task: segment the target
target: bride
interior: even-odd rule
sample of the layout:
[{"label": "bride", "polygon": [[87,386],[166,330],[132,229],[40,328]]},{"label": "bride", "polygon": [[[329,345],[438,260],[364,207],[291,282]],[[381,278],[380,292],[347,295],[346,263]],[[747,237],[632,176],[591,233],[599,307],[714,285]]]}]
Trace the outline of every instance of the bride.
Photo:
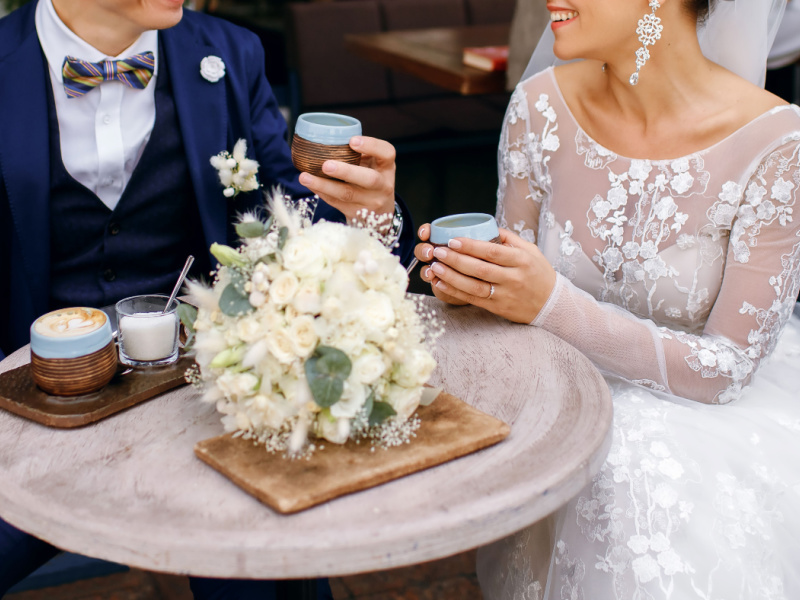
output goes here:
[{"label": "bride", "polygon": [[[540,71],[520,83],[510,101],[499,146],[498,215],[503,245],[459,239],[440,249],[423,242],[416,247],[416,257],[432,264],[422,273],[440,299],[455,304],[472,303],[511,320],[544,328],[578,348],[606,374],[614,399],[613,445],[605,463],[590,485],[551,518],[479,551],[478,573],[487,599],[683,600],[798,599],[800,591],[800,317],[793,315],[800,279],[800,110],[761,89],[766,55],[786,0],[669,0],[550,0],[552,51],[561,59],[585,59]],[[422,226],[419,238],[428,240],[429,225]]]}]

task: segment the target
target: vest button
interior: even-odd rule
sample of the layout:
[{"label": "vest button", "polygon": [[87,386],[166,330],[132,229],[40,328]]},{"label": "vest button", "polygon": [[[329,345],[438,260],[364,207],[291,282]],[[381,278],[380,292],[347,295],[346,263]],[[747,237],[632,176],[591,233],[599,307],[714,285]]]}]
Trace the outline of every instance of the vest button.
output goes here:
[{"label": "vest button", "polygon": [[111,282],[115,280],[116,278],[116,274],[114,270],[110,268],[107,268],[103,273],[103,277],[107,282]]},{"label": "vest button", "polygon": [[119,224],[117,223],[111,223],[109,226],[109,233],[113,236],[115,236],[119,234],[120,230],[121,229]]}]

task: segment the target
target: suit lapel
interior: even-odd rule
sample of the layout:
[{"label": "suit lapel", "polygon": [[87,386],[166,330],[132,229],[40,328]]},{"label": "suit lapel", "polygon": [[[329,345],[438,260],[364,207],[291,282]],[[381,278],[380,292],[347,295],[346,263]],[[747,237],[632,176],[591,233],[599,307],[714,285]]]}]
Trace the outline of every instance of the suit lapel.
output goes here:
[{"label": "suit lapel", "polygon": [[14,228],[20,245],[23,264],[34,300],[36,313],[40,314],[46,310],[49,290],[50,249],[49,230],[49,196],[50,178],[47,91],[44,78],[50,76],[35,31],[32,27],[30,32],[15,52],[6,56],[0,64],[4,82],[17,82],[17,85],[0,85],[0,167],[8,198]]},{"label": "suit lapel", "polygon": [[191,28],[183,22],[173,28],[162,32],[165,63],[170,75],[180,128],[206,240],[209,245],[214,242],[226,243],[227,233],[227,206],[215,170],[209,163],[210,157],[226,149],[227,114],[226,97],[226,83],[224,78],[215,83],[207,81],[200,75],[200,63],[204,57],[212,55],[225,59],[220,50],[200,43],[191,33]]}]

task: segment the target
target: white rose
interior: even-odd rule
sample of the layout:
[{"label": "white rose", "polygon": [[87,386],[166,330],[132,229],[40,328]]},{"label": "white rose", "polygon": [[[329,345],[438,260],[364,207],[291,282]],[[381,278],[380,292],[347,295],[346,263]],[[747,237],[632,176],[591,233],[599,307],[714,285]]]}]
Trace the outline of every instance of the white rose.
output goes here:
[{"label": "white rose", "polygon": [[292,271],[300,277],[315,277],[322,271],[325,266],[325,257],[319,245],[312,239],[310,239],[306,236],[297,236],[289,239],[283,249],[282,254],[284,268]]},{"label": "white rose", "polygon": [[236,421],[236,427],[240,430],[246,431],[252,428],[252,424],[246,413],[240,412],[235,415]]},{"label": "white rose", "polygon": [[305,314],[294,319],[290,324],[289,334],[292,340],[294,350],[297,356],[304,358],[310,356],[317,346],[318,342],[318,337],[315,330],[314,318]]},{"label": "white rose", "polygon": [[200,73],[203,78],[210,82],[215,83],[225,75],[225,65],[221,58],[212,55],[203,58],[200,65]]},{"label": "white rose", "polygon": [[351,418],[355,417],[364,405],[368,396],[367,388],[359,383],[354,383],[348,379],[345,383],[343,393],[339,401],[330,408],[331,415],[338,418]]},{"label": "white rose", "polygon": [[[272,397],[268,397],[260,393],[253,398],[253,412],[257,412],[260,418],[261,423],[272,429],[279,430],[285,421],[297,414],[290,403],[280,396]],[[251,414],[251,420],[255,420]]]},{"label": "white rose", "polygon": [[436,362],[432,355],[426,350],[422,348],[414,348],[406,353],[406,359],[395,372],[393,378],[397,383],[405,387],[413,387],[420,386],[428,380],[436,366]]},{"label": "white rose", "polygon": [[259,379],[254,375],[250,373],[245,373],[235,374],[226,372],[218,378],[216,382],[218,386],[228,398],[235,399],[240,399],[253,395],[255,389],[259,383]]},{"label": "white rose", "polygon": [[369,346],[365,351],[360,354],[353,363],[351,376],[354,380],[364,384],[370,384],[374,382],[383,375],[386,370],[386,363],[381,353],[373,346]]},{"label": "white rose", "polygon": [[289,364],[294,361],[297,357],[294,350],[294,345],[288,332],[284,328],[273,331],[268,337],[267,342],[270,352],[281,364]]},{"label": "white rose", "polygon": [[388,389],[385,401],[389,403],[394,409],[402,420],[406,420],[412,415],[419,405],[422,394],[422,387],[412,388],[407,388],[395,385],[391,385]]},{"label": "white rose", "polygon": [[334,296],[330,296],[326,298],[322,304],[321,311],[322,317],[328,321],[335,322],[341,319],[344,315],[344,307],[340,299]]},{"label": "white rose", "polygon": [[306,282],[301,285],[292,301],[292,306],[299,312],[314,315],[319,314],[321,309],[321,297],[318,283],[314,282]]},{"label": "white rose", "polygon": [[318,415],[314,423],[314,432],[319,436],[333,443],[340,444],[344,444],[347,440],[349,433],[349,422],[345,419],[339,419],[332,417],[329,413],[321,412]]},{"label": "white rose", "polygon": [[325,293],[325,297],[336,297],[346,303],[351,296],[364,290],[364,286],[360,281],[353,269],[353,265],[348,263],[341,263],[336,265],[331,275],[326,283]]},{"label": "white rose", "polygon": [[238,320],[236,323],[236,335],[243,341],[249,343],[253,343],[257,341],[266,334],[266,329],[259,319],[254,316],[248,316]]},{"label": "white rose", "polygon": [[390,298],[383,294],[372,290],[367,290],[362,297],[363,301],[361,319],[368,329],[375,329],[380,331],[384,331],[394,324],[395,318],[394,309]]},{"label": "white rose", "polygon": [[283,271],[273,282],[269,289],[269,294],[271,299],[275,304],[280,306],[288,304],[292,299],[296,293],[299,287],[299,282],[295,274],[289,271]]}]

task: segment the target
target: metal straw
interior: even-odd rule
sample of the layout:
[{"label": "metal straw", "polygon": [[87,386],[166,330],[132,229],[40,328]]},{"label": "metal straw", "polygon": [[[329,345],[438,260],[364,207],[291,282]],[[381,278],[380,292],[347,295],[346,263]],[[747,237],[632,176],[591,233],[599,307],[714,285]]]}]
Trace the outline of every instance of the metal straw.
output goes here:
[{"label": "metal straw", "polygon": [[166,314],[167,311],[171,305],[174,301],[193,263],[194,259],[193,255],[189,255],[184,266],[182,271],[165,307],[162,314]]}]

